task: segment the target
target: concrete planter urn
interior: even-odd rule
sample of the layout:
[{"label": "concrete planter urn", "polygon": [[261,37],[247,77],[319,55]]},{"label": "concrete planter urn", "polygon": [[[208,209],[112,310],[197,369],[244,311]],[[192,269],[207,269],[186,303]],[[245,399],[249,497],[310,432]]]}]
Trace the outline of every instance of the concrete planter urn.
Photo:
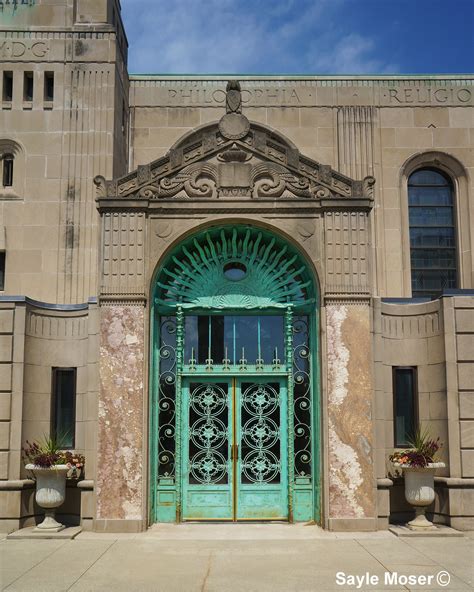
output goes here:
[{"label": "concrete planter urn", "polygon": [[33,472],[36,479],[36,492],[35,499],[38,505],[45,509],[45,518],[34,530],[44,532],[58,532],[66,527],[55,520],[55,509],[65,502],[66,488],[66,477],[70,467],[64,464],[54,465],[49,468],[45,468],[32,464],[27,464],[25,468]]},{"label": "concrete planter urn", "polygon": [[435,528],[434,524],[427,519],[425,513],[427,507],[435,500],[434,480],[434,476],[436,469],[445,467],[444,462],[428,463],[426,467],[416,467],[404,464],[395,465],[403,470],[405,485],[405,497],[408,503],[415,507],[416,513],[416,517],[407,524],[410,529],[415,530],[431,529]]}]

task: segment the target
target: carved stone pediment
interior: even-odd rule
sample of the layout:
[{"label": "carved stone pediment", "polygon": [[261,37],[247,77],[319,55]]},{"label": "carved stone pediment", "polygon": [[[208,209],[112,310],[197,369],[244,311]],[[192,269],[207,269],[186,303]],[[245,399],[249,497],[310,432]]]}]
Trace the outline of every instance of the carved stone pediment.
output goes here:
[{"label": "carved stone pediment", "polygon": [[252,123],[241,113],[240,90],[238,84],[232,83],[228,88],[227,112],[220,120],[197,129],[182,137],[165,156],[126,175],[112,181],[106,181],[101,175],[94,180],[98,190],[98,199],[156,200],[167,199],[210,199],[229,198],[252,199],[277,199],[284,198],[303,199],[360,198],[371,199],[375,180],[370,176],[361,181],[355,181],[325,165],[301,155],[297,148],[282,135],[258,123]]}]

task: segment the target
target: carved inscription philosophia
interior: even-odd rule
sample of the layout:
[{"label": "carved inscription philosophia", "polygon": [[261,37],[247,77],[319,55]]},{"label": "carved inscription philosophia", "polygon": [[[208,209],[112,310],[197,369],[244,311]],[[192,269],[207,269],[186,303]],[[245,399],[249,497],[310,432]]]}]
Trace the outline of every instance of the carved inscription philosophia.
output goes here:
[{"label": "carved inscription philosophia", "polygon": [[[353,87],[340,88],[335,82],[328,82],[327,86],[321,87],[319,81],[315,80],[301,85],[290,82],[284,86],[274,87],[263,84],[259,87],[251,86],[241,90],[242,106],[273,106],[286,107],[309,106],[365,104],[370,105],[393,106],[432,105],[467,105],[473,103],[474,93],[469,81],[462,87],[446,85],[423,84],[422,80],[418,86],[405,86],[402,82],[393,88],[380,87],[375,80],[368,86],[360,87],[355,82]],[[188,83],[180,87],[160,89],[155,96],[156,104],[174,106],[226,106],[226,93],[224,88],[207,87],[206,81],[197,83]]]},{"label": "carved inscription philosophia", "polygon": [[[183,88],[181,89],[168,89],[168,99],[171,104],[193,104],[216,105],[225,105],[226,101],[226,92],[224,89],[202,88]],[[241,100],[242,104],[265,104],[272,102],[286,104],[288,103],[296,105],[300,104],[301,100],[297,89],[292,86],[287,88],[264,88],[242,89],[241,94]]]}]

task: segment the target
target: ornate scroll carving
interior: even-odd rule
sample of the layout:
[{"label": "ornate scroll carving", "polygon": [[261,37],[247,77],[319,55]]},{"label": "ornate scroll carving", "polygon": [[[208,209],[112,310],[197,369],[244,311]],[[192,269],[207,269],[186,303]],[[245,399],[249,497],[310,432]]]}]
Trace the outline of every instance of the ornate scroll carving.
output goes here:
[{"label": "ornate scroll carving", "polygon": [[180,192],[184,192],[184,197],[217,197],[217,168],[211,164],[205,163],[203,164],[197,164],[187,167],[174,176],[170,177],[164,177],[157,183],[150,184],[142,187],[138,193],[138,198],[157,199],[177,196]]},{"label": "ornate scroll carving", "polygon": [[106,182],[102,176],[95,179],[99,200],[120,198],[149,200],[175,198],[187,198],[191,199],[228,197],[253,198],[302,198],[307,199],[356,198],[360,200],[373,200],[373,177],[367,177],[362,181],[355,181],[331,168],[306,157],[302,157],[296,147],[282,135],[257,123],[250,123],[242,112],[242,101],[240,85],[237,81],[230,81],[227,86],[226,97],[226,112],[220,120],[185,136],[172,147],[166,156],[112,182]]}]

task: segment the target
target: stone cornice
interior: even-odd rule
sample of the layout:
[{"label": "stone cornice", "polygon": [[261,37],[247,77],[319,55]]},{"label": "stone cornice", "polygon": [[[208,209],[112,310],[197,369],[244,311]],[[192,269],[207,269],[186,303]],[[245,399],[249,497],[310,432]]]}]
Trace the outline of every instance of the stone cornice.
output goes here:
[{"label": "stone cornice", "polygon": [[185,75],[181,74],[140,74],[130,74],[130,80],[133,82],[145,80],[150,81],[223,81],[233,80],[246,81],[279,81],[291,81],[289,82],[302,81],[326,82],[330,81],[339,82],[393,81],[397,82],[416,81],[426,81],[459,80],[474,83],[474,73],[460,74],[443,74],[425,75],[411,74],[389,75],[355,75],[351,76],[343,75],[287,75],[283,74],[279,75],[247,75],[243,74],[231,75],[193,75],[189,74]]},{"label": "stone cornice", "polygon": [[101,213],[118,211],[123,212],[131,212],[147,211],[148,215],[190,217],[198,215],[235,214],[250,214],[285,215],[290,218],[305,217],[309,214],[314,215],[319,215],[326,211],[368,211],[372,209],[373,201],[369,199],[335,200],[333,204],[292,198],[278,198],[278,210],[275,209],[275,199],[253,199],[248,197],[231,200],[217,199],[218,200],[183,198],[169,199],[157,201],[147,200],[136,202],[131,200],[109,199],[97,199],[98,206]]}]

